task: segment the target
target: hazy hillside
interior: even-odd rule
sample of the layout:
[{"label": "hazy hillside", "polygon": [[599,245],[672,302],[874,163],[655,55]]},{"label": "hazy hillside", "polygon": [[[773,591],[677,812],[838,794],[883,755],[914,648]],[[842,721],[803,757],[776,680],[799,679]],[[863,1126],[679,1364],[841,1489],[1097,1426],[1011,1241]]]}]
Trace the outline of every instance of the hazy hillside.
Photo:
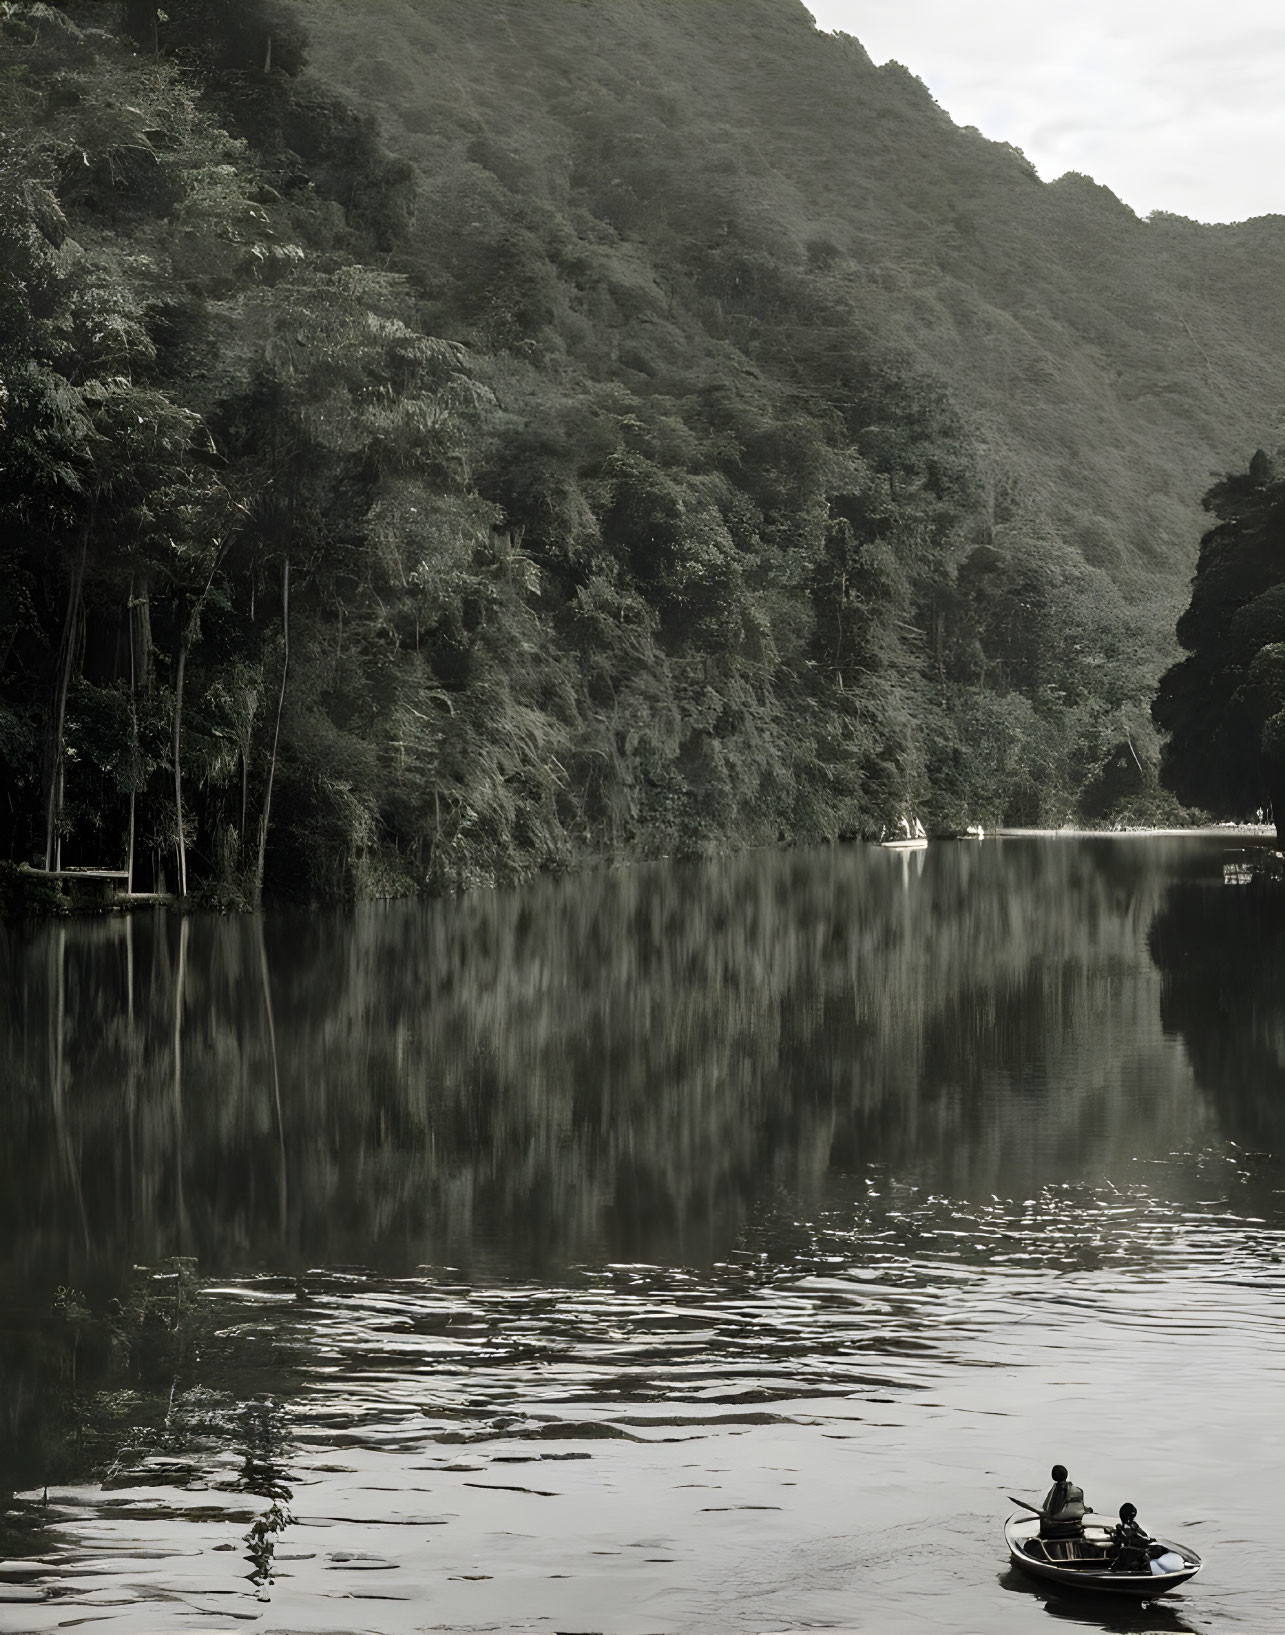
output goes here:
[{"label": "hazy hillside", "polygon": [[[638,255],[662,292],[672,292],[678,262],[719,254],[731,233],[790,272],[810,271],[858,327],[908,346],[966,412],[999,504],[1013,489],[1134,595],[1155,591],[1176,607],[1182,578],[1194,562],[1199,497],[1211,476],[1277,431],[1284,410],[1285,304],[1280,298],[1285,216],[1214,228],[1164,214],[1144,222],[1090,178],[1072,175],[1045,186],[1019,152],[954,125],[918,80],[894,63],[877,70],[855,39],[820,34],[799,0],[545,0],[375,0],[356,9],[337,0],[309,0],[313,67],[379,119],[393,147],[414,160],[427,196],[411,240],[427,269],[455,262],[460,232],[481,252],[501,219],[523,227],[546,253],[548,277],[574,309],[591,289],[612,296],[622,256]],[[637,345],[655,366],[665,355],[655,311],[630,311],[627,300],[613,314],[620,352]],[[559,228],[576,233],[586,265],[559,268]],[[765,302],[762,323],[780,319]]]},{"label": "hazy hillside", "polygon": [[0,851],[13,860],[123,862],[149,882],[253,902],[264,888],[327,896],[446,887],[580,861],[873,833],[912,809],[934,826],[1156,813],[1159,750],[1148,707],[1188,585],[1208,479],[1274,438],[1285,319],[1277,289],[1285,220],[1211,229],[1165,216],[1144,223],[1085,177],[1043,186],[1019,153],[956,128],[905,69],[875,69],[855,41],[820,35],[796,0],[177,0],[81,1],[0,11],[0,207],[0,570],[12,592],[0,612]]}]

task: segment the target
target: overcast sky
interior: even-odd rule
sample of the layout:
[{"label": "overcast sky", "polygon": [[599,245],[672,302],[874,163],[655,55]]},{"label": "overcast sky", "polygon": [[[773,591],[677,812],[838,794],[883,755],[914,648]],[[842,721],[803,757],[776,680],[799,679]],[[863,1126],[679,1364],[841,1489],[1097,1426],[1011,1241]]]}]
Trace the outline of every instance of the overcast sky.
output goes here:
[{"label": "overcast sky", "polygon": [[854,34],[878,64],[894,58],[920,77],[956,122],[1020,147],[1047,181],[1071,169],[1085,172],[1106,185],[1141,215],[1159,209],[1210,222],[1285,212],[1285,0],[804,0],[821,28]]}]

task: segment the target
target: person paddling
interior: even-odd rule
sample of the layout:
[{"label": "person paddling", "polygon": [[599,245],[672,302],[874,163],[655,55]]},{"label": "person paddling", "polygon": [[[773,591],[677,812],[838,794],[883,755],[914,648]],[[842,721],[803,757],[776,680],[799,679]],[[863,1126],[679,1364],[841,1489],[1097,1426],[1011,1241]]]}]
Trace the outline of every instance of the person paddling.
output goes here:
[{"label": "person paddling", "polygon": [[1055,1463],[1051,1472],[1053,1483],[1041,1506],[1040,1537],[1048,1539],[1079,1538],[1083,1536],[1083,1517],[1092,1510],[1085,1504],[1083,1490],[1070,1480],[1067,1467]]}]

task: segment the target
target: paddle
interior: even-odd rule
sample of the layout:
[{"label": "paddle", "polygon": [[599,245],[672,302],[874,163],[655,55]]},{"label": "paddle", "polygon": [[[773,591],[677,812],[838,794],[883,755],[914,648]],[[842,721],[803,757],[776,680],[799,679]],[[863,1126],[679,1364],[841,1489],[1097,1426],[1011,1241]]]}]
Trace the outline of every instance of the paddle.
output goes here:
[{"label": "paddle", "polygon": [[[1048,1519],[1048,1513],[1042,1509],[1034,1506],[1011,1495],[1008,1495],[1009,1501],[1044,1519]],[[1093,1514],[1092,1507],[1085,1506],[1085,1515]]]}]

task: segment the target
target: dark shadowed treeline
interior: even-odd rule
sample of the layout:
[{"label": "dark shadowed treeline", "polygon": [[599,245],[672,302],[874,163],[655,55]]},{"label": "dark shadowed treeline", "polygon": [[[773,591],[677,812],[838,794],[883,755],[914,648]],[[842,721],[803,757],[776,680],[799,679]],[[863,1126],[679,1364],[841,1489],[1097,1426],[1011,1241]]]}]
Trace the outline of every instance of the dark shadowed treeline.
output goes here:
[{"label": "dark shadowed treeline", "polygon": [[1082,178],[1044,189],[1020,156],[954,128],[903,70],[875,71],[854,42],[824,39],[789,0],[706,6],[287,4],[282,0],[105,4],[5,6],[0,177],[0,777],[0,852],[11,861],[127,867],[133,884],[252,904],[267,890],[315,898],[363,897],[510,879],[596,855],[645,856],[875,832],[911,807],[933,826],[1155,813],[1158,744],[1146,707],[1183,568],[1196,467],[1265,413],[1277,354],[1271,222],[1233,230],[1137,219]]},{"label": "dark shadowed treeline", "polygon": [[1181,798],[1221,816],[1244,820],[1271,809],[1280,835],[1285,837],[1285,484],[1279,460],[1259,450],[1245,472],[1232,472],[1209,490],[1204,504],[1215,520],[1203,538],[1189,605],[1178,622],[1177,634],[1188,655],[1161,678],[1152,713],[1168,735],[1161,768],[1165,782]]}]

